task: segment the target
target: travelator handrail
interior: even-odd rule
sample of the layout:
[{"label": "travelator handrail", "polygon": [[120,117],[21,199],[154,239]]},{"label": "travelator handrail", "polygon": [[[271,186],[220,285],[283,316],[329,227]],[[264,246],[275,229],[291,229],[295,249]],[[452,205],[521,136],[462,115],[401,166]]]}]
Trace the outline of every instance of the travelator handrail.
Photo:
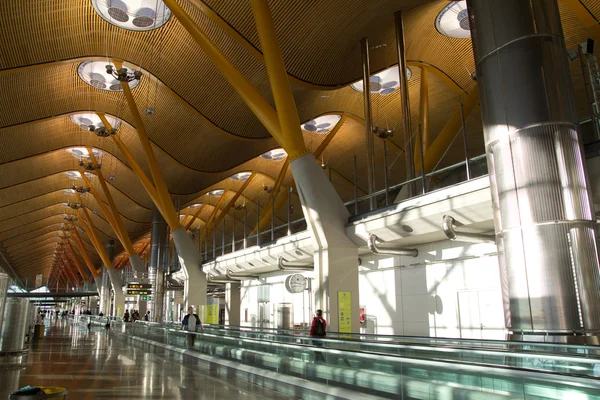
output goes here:
[{"label": "travelator handrail", "polygon": [[[316,338],[303,336],[227,329],[213,325],[204,325],[205,332],[229,337],[262,340],[279,343],[288,343],[310,345],[317,340],[329,348],[345,351],[352,350],[375,354],[384,354],[397,357],[408,357],[435,358],[439,360],[452,361],[460,361],[483,362],[488,365],[532,367],[537,364],[543,365],[536,370],[561,373],[576,370],[578,376],[600,377],[600,357],[595,358],[588,355],[567,353],[567,355],[547,352],[542,353],[512,349],[445,347],[439,347],[428,344],[420,344],[350,340],[339,338]],[[163,329],[176,329],[176,324],[162,325]],[[152,327],[162,327],[156,323],[139,322]]]},{"label": "travelator handrail", "polygon": [[[394,335],[387,335],[363,333],[352,333],[328,332],[327,335],[332,336],[342,336],[347,340],[368,340],[380,342],[393,342],[402,341],[406,342],[410,340],[422,342],[459,343],[477,343],[489,345],[524,346],[533,346],[570,349],[580,352],[583,349],[594,351],[600,356],[600,346],[585,344],[578,345],[565,343],[559,343],[537,342],[533,341],[521,342],[493,339],[449,338],[451,337],[433,337]],[[302,335],[307,336],[309,331],[306,329],[289,329],[262,327],[204,324],[203,326],[219,327],[223,329],[236,330],[257,331],[262,332],[271,331],[277,333],[288,333],[291,335],[298,336]]]},{"label": "travelator handrail", "polygon": [[[431,383],[438,377],[452,380],[454,386],[460,382],[465,389],[472,390],[479,386],[461,382],[478,382],[484,379],[503,379],[509,382],[506,387],[547,384],[566,392],[585,390],[589,393],[596,393],[600,388],[600,381],[573,373],[540,371],[536,369],[496,365],[488,365],[481,363],[457,360],[450,361],[431,358],[409,357],[401,357],[383,353],[366,352],[350,349],[343,350],[328,348],[322,340],[313,338],[313,342],[321,343],[323,346],[297,343],[281,343],[268,340],[219,335],[208,332],[198,333],[154,325],[135,324],[113,321],[114,331],[133,337],[151,336],[151,341],[164,340],[168,345],[185,346],[185,337],[192,336],[197,337],[195,349],[210,355],[215,355],[262,368],[270,369],[284,365],[297,375],[303,371],[299,363],[303,363],[303,355],[310,354],[312,358],[320,354],[323,358],[322,374],[329,374],[327,379],[343,379],[346,370],[351,371],[353,377],[356,373],[365,374],[375,374],[381,378],[382,374],[389,380],[418,378]],[[290,358],[283,364],[279,362],[281,357]],[[337,378],[331,373],[336,373],[342,376]],[[345,360],[346,366],[341,365],[341,360]]]}]

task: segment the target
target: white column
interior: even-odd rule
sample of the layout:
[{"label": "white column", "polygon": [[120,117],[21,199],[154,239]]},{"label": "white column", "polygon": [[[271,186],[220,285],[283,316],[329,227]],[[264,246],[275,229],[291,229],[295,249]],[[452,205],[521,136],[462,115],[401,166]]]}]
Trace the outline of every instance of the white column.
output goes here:
[{"label": "white column", "polygon": [[358,251],[357,246],[347,237],[345,229],[349,217],[349,213],[311,152],[291,162],[290,164],[299,194],[308,228],[311,232],[315,249],[314,258],[315,265],[313,290],[315,305],[314,310],[321,308],[328,323],[328,331],[339,331],[338,314],[338,292],[350,292],[351,296],[352,320],[352,332],[359,333],[359,304]]},{"label": "white column", "polygon": [[205,273],[201,271],[201,256],[192,240],[188,235],[184,227],[182,227],[172,232],[174,243],[177,250],[178,256],[182,270],[185,275],[184,290],[184,303],[186,311],[191,304],[199,312],[203,312],[206,302],[207,286],[207,282]]},{"label": "white column", "polygon": [[240,317],[241,308],[240,283],[227,283],[225,290],[225,325],[239,326],[241,321],[241,315]]}]

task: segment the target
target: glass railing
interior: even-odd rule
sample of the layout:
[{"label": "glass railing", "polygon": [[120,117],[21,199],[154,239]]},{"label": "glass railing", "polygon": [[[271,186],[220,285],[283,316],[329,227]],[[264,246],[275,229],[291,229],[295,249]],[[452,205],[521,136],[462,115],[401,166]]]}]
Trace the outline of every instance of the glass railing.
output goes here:
[{"label": "glass railing", "polygon": [[[483,357],[477,362],[452,359],[448,360],[415,357],[406,355],[359,351],[352,348],[340,349],[345,344],[335,339],[305,339],[296,337],[295,340],[306,340],[301,343],[282,342],[278,334],[277,341],[212,333],[214,328],[206,327],[204,333],[192,333],[152,324],[114,322],[112,324],[113,330],[127,336],[189,349],[213,356],[251,366],[342,387],[347,387],[357,391],[389,398],[399,398],[430,399],[449,398],[588,399],[600,399],[600,382],[569,372],[540,370],[509,365],[486,364]],[[351,347],[363,343],[345,343]]]},{"label": "glass railing", "polygon": [[[408,185],[414,185],[413,196],[405,199],[421,196],[446,187],[483,176],[487,174],[486,155],[481,155],[468,160],[469,169],[467,173],[466,161],[438,169],[425,175],[390,186],[385,189],[379,190],[369,195],[362,196],[345,203],[350,215],[354,217],[385,208],[393,205],[402,188]],[[292,221],[288,212],[288,223],[270,227],[258,233],[249,234],[245,238],[227,239],[223,238],[222,232],[216,233],[206,243],[201,243],[199,249],[202,254],[204,262],[212,261],[218,257],[251,247],[268,245],[281,238],[307,230],[306,221],[302,218]],[[370,202],[373,198],[376,205],[375,210],[370,211]]]}]

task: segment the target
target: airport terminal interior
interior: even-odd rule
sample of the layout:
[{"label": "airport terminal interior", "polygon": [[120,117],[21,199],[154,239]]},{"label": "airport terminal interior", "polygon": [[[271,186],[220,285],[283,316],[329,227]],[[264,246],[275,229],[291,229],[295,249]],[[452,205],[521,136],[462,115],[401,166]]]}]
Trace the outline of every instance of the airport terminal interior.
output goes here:
[{"label": "airport terminal interior", "polygon": [[600,61],[600,0],[0,0],[0,399],[459,399],[600,400],[600,263],[598,219],[600,215]]}]

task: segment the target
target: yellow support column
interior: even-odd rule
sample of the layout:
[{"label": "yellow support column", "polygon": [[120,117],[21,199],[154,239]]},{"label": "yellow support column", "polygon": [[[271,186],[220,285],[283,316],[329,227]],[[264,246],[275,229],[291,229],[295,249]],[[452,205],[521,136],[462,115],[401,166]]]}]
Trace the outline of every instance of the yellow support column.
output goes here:
[{"label": "yellow support column", "polygon": [[85,247],[83,240],[79,234],[76,226],[72,223],[72,227],[71,232],[73,232],[72,238],[76,243],[81,254],[88,268],[94,277],[100,276],[101,272],[95,268],[87,250]]},{"label": "yellow support column", "polygon": [[[94,267],[92,262],[85,248],[80,251],[86,265],[91,273],[93,278],[95,278],[100,275],[100,272]],[[65,242],[68,248],[74,259],[77,259],[77,262],[79,262],[75,249],[71,243],[70,239],[66,238]],[[84,243],[80,242],[82,243],[77,243],[78,246],[82,247]],[[75,231],[77,236],[80,235]]]},{"label": "yellow support column", "polygon": [[277,111],[280,126],[283,137],[284,148],[288,154],[288,158],[292,161],[307,153],[296,107],[292,92],[279,46],[277,42],[275,30],[267,0],[250,0],[262,49],[269,79]]},{"label": "yellow support column", "polygon": [[358,314],[358,247],[347,237],[345,228],[349,214],[340,197],[323,173],[313,154],[306,149],[293,96],[277,40],[274,26],[267,0],[250,0],[261,45],[283,137],[283,148],[286,150],[297,186],[307,224],[316,245],[313,257],[315,264],[314,277],[315,307],[322,309],[333,331],[358,333],[359,327],[358,318],[350,318],[351,325],[340,326],[338,316],[338,295],[343,295],[353,312]]},{"label": "yellow support column", "polygon": [[248,106],[278,143],[284,148],[285,139],[281,132],[280,124],[278,120],[277,112],[273,108],[261,95],[255,87],[250,82],[219,50],[202,31],[191,18],[175,0],[163,0],[163,1],[200,47],[205,54],[220,71],[225,78]]},{"label": "yellow support column", "polygon": [[[136,272],[140,273],[144,272],[144,266],[142,261],[135,251],[132,243],[118,210],[115,202],[109,190],[101,170],[96,168],[96,175],[110,208],[110,212],[105,206],[101,198],[87,177],[83,173],[82,175],[86,183],[90,188],[92,194],[96,199],[113,228],[130,259],[132,266]],[[94,155],[91,147],[87,147],[93,167],[97,167],[97,161]]]},{"label": "yellow support column", "polygon": [[428,148],[430,139],[429,118],[429,83],[428,70],[422,67],[421,71],[420,94],[420,113],[419,117],[420,125],[420,133],[416,138],[414,153],[415,155],[415,171],[419,174],[421,171],[421,137],[423,144],[422,142],[423,155],[425,155]]},{"label": "yellow support column", "polygon": [[[154,185],[147,176],[139,164],[125,145],[117,135],[111,135],[111,137],[119,149],[130,165],[130,166],[135,174],[139,179],[152,201],[164,217],[164,210],[160,201],[157,190]],[[107,130],[113,129],[103,113],[97,113]]]},{"label": "yellow support column", "polygon": [[198,209],[194,214],[191,219],[186,225],[185,227],[186,231],[190,230],[190,229],[194,222],[199,216],[206,205],[204,203],[202,206],[198,207]]},{"label": "yellow support column", "polygon": [[221,204],[224,199],[225,195],[228,191],[224,191],[219,200],[205,224],[201,232],[201,240],[204,241],[207,233],[209,224],[211,223],[217,214],[217,213],[220,209]]},{"label": "yellow support column", "polygon": [[68,244],[68,239],[63,237],[63,241],[65,249],[65,255],[69,256],[70,254],[72,262],[75,266],[77,270],[84,279],[87,277],[81,264],[75,253],[72,250]]},{"label": "yellow support column", "polygon": [[94,247],[99,255],[107,270],[115,296],[115,313],[117,317],[122,317],[123,315],[125,301],[122,288],[123,288],[121,277],[114,269],[111,261],[103,245],[99,238],[95,228],[86,208],[82,207],[82,212],[79,212],[79,209],[74,209],[82,225],[88,234],[88,236],[91,240]]}]

